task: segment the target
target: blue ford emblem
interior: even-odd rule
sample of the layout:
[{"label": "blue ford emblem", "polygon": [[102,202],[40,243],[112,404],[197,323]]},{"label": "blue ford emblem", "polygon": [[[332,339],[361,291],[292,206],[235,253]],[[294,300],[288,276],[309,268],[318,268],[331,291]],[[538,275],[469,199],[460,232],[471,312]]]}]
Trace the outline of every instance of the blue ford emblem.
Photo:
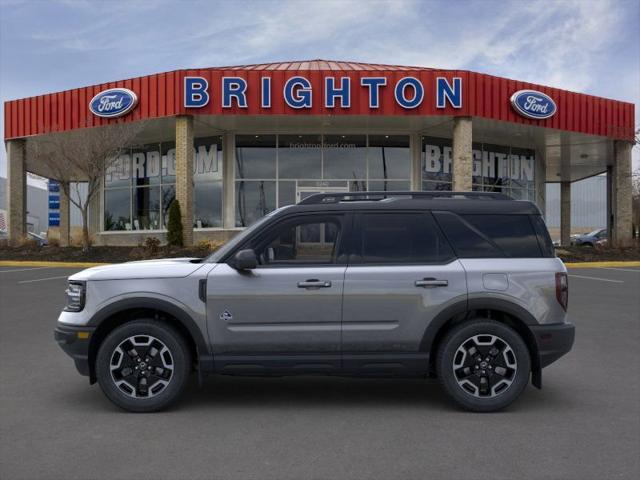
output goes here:
[{"label": "blue ford emblem", "polygon": [[115,88],[104,90],[93,97],[89,104],[89,108],[94,115],[105,118],[113,118],[122,116],[128,113],[137,105],[138,99],[136,94],[131,90],[123,88]]},{"label": "blue ford emblem", "polygon": [[551,117],[556,113],[557,109],[555,102],[546,94],[532,90],[521,90],[515,92],[511,97],[511,103],[514,109],[522,116],[533,119],[546,119]]}]

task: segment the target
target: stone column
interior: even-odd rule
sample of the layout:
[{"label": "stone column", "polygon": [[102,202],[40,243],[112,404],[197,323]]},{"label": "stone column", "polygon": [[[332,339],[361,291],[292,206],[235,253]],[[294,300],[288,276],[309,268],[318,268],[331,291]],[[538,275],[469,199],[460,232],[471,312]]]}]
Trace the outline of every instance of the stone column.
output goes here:
[{"label": "stone column", "polygon": [[538,150],[536,150],[536,157],[534,178],[535,192],[535,202],[545,218],[546,218],[546,160],[543,154]]},{"label": "stone column", "polygon": [[561,182],[560,199],[560,242],[562,246],[570,246],[571,224],[571,182],[567,181]]},{"label": "stone column", "polygon": [[411,134],[410,139],[411,170],[411,182],[410,187],[412,191],[422,191],[422,136],[418,133],[415,134]]},{"label": "stone column", "polygon": [[472,191],[473,160],[472,151],[472,121],[471,117],[454,117],[452,160],[453,182],[452,187],[453,191]]},{"label": "stone column", "polygon": [[235,222],[235,209],[236,205],[235,198],[235,135],[227,133],[223,135],[223,214],[223,228],[228,229],[232,229],[236,227]]},{"label": "stone column", "polygon": [[26,207],[27,196],[25,155],[26,145],[23,139],[6,141],[7,153],[7,217],[9,241],[10,245],[18,245],[24,238],[27,232],[26,223],[26,216],[27,212]]},{"label": "stone column", "polygon": [[616,141],[615,146],[615,163],[612,170],[612,188],[613,220],[612,231],[609,233],[612,246],[621,247],[625,247],[630,245],[632,241],[632,160],[631,152],[632,148],[632,142]]},{"label": "stone column", "polygon": [[193,116],[177,116],[175,125],[176,163],[176,198],[179,202],[181,210],[183,231],[183,242],[185,246],[189,246],[193,245],[193,218],[194,214],[193,203],[194,199],[193,190],[194,143],[194,137]]},{"label": "stone column", "polygon": [[70,245],[70,204],[69,197],[65,191],[69,191],[70,186],[67,181],[65,186],[61,181],[60,184],[60,212],[59,235],[60,246],[67,247]]}]

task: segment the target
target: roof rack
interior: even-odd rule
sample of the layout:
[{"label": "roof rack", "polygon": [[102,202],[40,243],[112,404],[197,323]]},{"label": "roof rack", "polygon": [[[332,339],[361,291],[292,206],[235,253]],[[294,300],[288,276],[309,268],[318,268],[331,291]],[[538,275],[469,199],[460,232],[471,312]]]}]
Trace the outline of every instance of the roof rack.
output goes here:
[{"label": "roof rack", "polygon": [[314,194],[304,199],[299,203],[300,205],[321,204],[355,201],[379,201],[392,198],[431,199],[440,198],[488,200],[513,200],[507,194],[492,192],[466,192],[444,191],[422,191],[418,192],[412,191],[360,191],[358,192],[330,193],[320,193]]}]

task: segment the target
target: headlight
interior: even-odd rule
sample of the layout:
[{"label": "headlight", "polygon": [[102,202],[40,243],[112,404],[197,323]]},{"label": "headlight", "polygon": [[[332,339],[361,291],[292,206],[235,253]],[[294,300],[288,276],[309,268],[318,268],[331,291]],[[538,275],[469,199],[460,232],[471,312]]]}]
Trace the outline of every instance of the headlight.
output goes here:
[{"label": "headlight", "polygon": [[84,308],[85,298],[85,284],[80,282],[69,282],[66,292],[67,302],[64,311],[78,312]]}]

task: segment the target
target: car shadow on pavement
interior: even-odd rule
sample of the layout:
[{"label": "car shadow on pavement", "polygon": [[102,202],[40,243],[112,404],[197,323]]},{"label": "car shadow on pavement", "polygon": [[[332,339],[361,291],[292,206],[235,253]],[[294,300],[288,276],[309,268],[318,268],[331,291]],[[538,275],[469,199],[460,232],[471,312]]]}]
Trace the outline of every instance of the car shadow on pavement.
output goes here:
[{"label": "car shadow on pavement", "polygon": [[[449,399],[436,380],[410,379],[379,379],[312,377],[284,377],[270,378],[248,377],[212,377],[207,378],[200,387],[196,378],[192,380],[177,403],[166,411],[199,411],[220,408],[244,408],[249,410],[259,408],[282,409],[299,408],[314,409],[356,408],[360,409],[399,408],[423,408],[436,412],[465,412]],[[546,389],[541,391],[529,386],[522,395],[507,411],[511,412],[547,410],[556,412],[573,408],[571,398],[561,389]],[[102,393],[98,385],[87,388],[84,384],[79,388],[66,390],[59,399],[75,409],[123,412],[119,408],[111,404]]]}]

